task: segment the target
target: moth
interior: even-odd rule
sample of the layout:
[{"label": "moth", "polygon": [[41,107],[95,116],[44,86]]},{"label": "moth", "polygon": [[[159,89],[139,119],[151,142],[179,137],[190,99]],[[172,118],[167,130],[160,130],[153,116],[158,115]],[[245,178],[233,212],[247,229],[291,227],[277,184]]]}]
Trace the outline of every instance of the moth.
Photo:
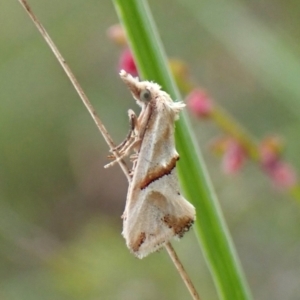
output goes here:
[{"label": "moth", "polygon": [[153,252],[157,251],[173,238],[181,238],[191,227],[195,219],[195,208],[181,194],[175,166],[180,157],[175,149],[174,128],[175,121],[179,118],[179,113],[186,105],[182,102],[173,102],[169,95],[161,89],[158,84],[147,81],[140,81],[123,70],[119,73],[121,78],[128,87],[137,103],[142,108],[138,118],[132,110],[128,111],[131,127],[126,139],[116,148],[120,156],[105,167],[111,166],[120,159],[134,152],[130,157],[132,161],[131,179],[128,190],[126,205],[123,215],[123,235],[130,250],[137,258],[142,258]]}]

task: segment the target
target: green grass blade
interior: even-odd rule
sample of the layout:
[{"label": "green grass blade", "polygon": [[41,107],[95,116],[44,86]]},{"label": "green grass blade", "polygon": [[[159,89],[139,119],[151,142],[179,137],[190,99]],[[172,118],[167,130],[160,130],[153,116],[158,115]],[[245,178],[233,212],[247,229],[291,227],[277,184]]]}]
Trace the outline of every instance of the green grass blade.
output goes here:
[{"label": "green grass blade", "polygon": [[[213,277],[220,299],[233,300],[238,300],[251,299],[250,293],[242,271],[223,217],[201,156],[197,148],[196,140],[191,133],[190,125],[186,114],[182,114],[180,121],[176,123],[176,144],[181,157],[178,167],[179,174],[182,186],[186,196],[195,206],[197,211],[197,220],[194,227]],[[149,9],[146,1],[140,0],[113,0],[121,21],[126,31],[130,46],[133,52],[138,66],[139,72],[144,79],[152,80],[158,83],[175,99],[180,99],[180,95],[169,70],[165,54]]]}]

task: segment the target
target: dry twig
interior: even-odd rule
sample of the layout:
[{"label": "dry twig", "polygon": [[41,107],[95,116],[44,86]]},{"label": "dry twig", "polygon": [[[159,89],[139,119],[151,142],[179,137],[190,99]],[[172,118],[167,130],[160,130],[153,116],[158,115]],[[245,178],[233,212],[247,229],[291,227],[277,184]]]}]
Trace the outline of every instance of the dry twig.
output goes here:
[{"label": "dry twig", "polygon": [[[96,124],[103,137],[117,159],[119,157],[118,152],[114,150],[115,146],[112,139],[108,133],[105,127],[96,112],[74,75],[70,68],[52,40],[41,23],[37,18],[31,9],[26,0],[18,0],[21,4],[43,37],[64,70],[74,87]],[[173,262],[176,268],[180,274],[189,291],[191,295],[194,300],[201,300],[188,275],[184,269],[178,257],[170,243],[166,243],[165,247]],[[121,168],[130,183],[129,171],[126,163],[122,160],[118,160],[119,164]]]}]

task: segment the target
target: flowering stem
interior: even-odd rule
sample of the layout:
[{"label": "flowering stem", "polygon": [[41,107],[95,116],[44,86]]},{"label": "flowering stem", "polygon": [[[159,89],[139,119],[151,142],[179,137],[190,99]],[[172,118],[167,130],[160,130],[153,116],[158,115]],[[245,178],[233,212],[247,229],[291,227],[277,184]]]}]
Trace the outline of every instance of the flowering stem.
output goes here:
[{"label": "flowering stem", "polygon": [[[239,142],[248,155],[249,158],[258,163],[261,164],[261,161],[259,151],[259,145],[255,138],[251,136],[251,134],[246,130],[230,115],[222,108],[214,103],[214,109],[212,113],[211,112],[211,117],[220,128]],[[298,201],[300,204],[300,186],[298,182],[296,184],[288,188],[287,189],[288,194]]]},{"label": "flowering stem", "polygon": [[224,110],[219,106],[214,104],[214,108],[211,114],[211,117],[216,123],[219,126],[227,133],[238,141],[247,153],[249,157],[256,161],[259,161],[259,157],[258,144],[250,134],[250,133],[245,130],[237,121]]},{"label": "flowering stem", "polygon": [[[258,141],[237,121],[226,111],[220,106],[213,102],[213,105],[209,112],[210,119],[214,121],[222,130],[236,141],[242,148],[248,157],[260,165],[262,170],[271,177],[275,175],[274,172],[275,169],[266,168],[260,152],[260,145]],[[292,167],[289,166],[289,172],[292,179],[286,179],[285,186],[283,182],[281,182],[282,186],[289,195],[295,199],[300,203],[300,184],[295,179],[296,175]],[[177,76],[175,76],[180,87],[183,87],[182,91],[187,94],[196,89],[197,89],[197,85],[189,78],[184,73],[177,70]],[[277,155],[277,165],[284,166],[288,166],[283,161],[281,157]],[[288,183],[287,185],[288,180],[292,180]]]}]

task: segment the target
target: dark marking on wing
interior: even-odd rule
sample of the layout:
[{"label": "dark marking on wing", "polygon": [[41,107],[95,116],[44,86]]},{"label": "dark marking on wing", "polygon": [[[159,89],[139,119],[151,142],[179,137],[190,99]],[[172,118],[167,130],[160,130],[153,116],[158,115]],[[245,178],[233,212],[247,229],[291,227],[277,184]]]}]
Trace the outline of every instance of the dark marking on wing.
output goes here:
[{"label": "dark marking on wing", "polygon": [[157,180],[166,175],[169,175],[176,166],[176,162],[179,160],[179,156],[177,155],[175,155],[166,166],[159,166],[153,170],[150,170],[146,176],[146,177],[142,179],[140,185],[140,189],[144,189],[148,186],[153,182]]},{"label": "dark marking on wing", "polygon": [[140,250],[139,249],[144,242],[145,242],[146,236],[145,232],[141,232],[138,237],[131,245],[131,247],[132,251],[136,252]]},{"label": "dark marking on wing", "polygon": [[176,235],[181,238],[184,234],[184,233],[188,231],[192,225],[194,221],[194,220],[189,217],[184,217],[178,218],[174,216],[167,214],[162,219],[162,220],[168,227],[173,229],[175,235]]}]

